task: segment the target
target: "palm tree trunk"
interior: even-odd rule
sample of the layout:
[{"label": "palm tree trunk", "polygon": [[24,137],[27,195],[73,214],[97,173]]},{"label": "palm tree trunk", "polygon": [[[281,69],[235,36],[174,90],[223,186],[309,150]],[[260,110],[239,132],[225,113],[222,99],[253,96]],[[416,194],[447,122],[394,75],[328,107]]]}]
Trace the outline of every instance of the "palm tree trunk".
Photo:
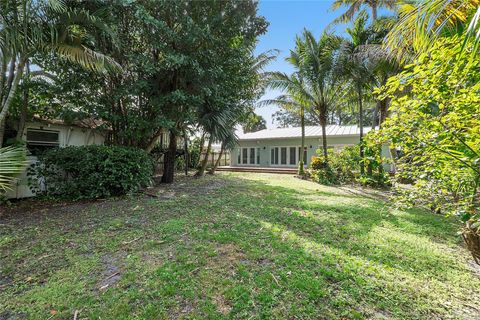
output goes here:
[{"label": "palm tree trunk", "polygon": [[208,161],[208,155],[210,152],[213,139],[211,136],[209,139],[209,141],[205,155],[204,159],[203,159],[200,167],[195,175],[196,177],[200,177],[204,176]]},{"label": "palm tree trunk", "polygon": [[226,144],[222,143],[221,148],[218,159],[217,160],[214,165],[209,172],[209,174],[214,174],[220,163],[221,159],[222,156],[225,150],[225,145]]},{"label": "palm tree trunk", "polygon": [[171,183],[174,181],[175,161],[176,154],[177,150],[177,138],[175,132],[172,130],[170,130],[170,138],[168,151],[164,154],[164,168],[162,177],[161,182],[164,183]]},{"label": "palm tree trunk", "polygon": [[[357,85],[358,100],[359,108],[359,120],[360,140],[360,156],[362,160],[364,159],[364,155],[363,136],[363,103],[362,90],[360,85]],[[362,161],[360,165],[360,169],[362,176],[365,172],[365,169],[363,161]]]},{"label": "palm tree trunk", "polygon": [[377,5],[374,1],[372,4],[371,2],[372,16],[372,21],[376,21],[377,19]]},{"label": "palm tree trunk", "polygon": [[305,111],[303,105],[301,108],[301,115],[300,113],[301,119],[301,151],[299,157],[299,163],[298,174],[302,176],[305,172],[304,171],[304,159],[305,139]]},{"label": "palm tree trunk", "polygon": [[200,145],[199,158],[197,162],[195,163],[197,163],[197,167],[199,167],[201,158],[201,156],[204,150],[205,138],[206,132],[203,132],[200,139]]},{"label": "palm tree trunk", "polygon": [[327,116],[326,112],[322,111],[320,117],[320,122],[322,129],[322,146],[325,162],[328,162],[328,150],[326,130],[327,120]]}]

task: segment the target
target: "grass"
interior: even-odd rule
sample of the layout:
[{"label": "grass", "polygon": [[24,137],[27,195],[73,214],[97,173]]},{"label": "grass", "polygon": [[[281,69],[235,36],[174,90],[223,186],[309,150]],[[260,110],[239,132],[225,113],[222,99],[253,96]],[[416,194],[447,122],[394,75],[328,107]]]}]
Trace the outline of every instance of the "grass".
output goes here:
[{"label": "grass", "polygon": [[457,227],[452,220],[418,210],[401,211],[380,200],[353,193],[343,188],[326,187],[284,175],[233,173],[196,180],[184,179],[167,189],[157,189],[159,197],[140,197],[38,208],[9,215],[0,222],[0,319],[72,319],[77,310],[80,319],[420,319],[479,319],[480,280],[456,231]]}]

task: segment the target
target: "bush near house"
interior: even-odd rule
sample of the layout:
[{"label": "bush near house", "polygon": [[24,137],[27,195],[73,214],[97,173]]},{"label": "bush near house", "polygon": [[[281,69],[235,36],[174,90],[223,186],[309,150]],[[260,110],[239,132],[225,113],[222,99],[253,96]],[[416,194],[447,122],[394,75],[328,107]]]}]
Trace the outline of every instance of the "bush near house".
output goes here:
[{"label": "bush near house", "polygon": [[29,169],[29,183],[34,192],[53,197],[75,199],[90,199],[113,196],[119,196],[134,192],[150,184],[154,168],[153,161],[145,151],[133,148],[118,146],[91,145],[87,146],[59,148],[49,150],[41,155],[38,163]]},{"label": "bush near house", "polygon": [[[367,185],[377,187],[383,187],[389,184],[388,174],[383,171],[383,161],[381,157],[381,148],[369,142],[365,142],[364,151],[364,158],[360,158],[359,145],[348,146],[339,151],[328,150],[328,163],[323,156],[323,150],[317,150],[318,156],[312,158],[309,173],[312,180],[318,183],[327,185],[349,183],[359,183],[363,185]],[[365,167],[365,173],[361,175],[361,167],[362,161]]]}]

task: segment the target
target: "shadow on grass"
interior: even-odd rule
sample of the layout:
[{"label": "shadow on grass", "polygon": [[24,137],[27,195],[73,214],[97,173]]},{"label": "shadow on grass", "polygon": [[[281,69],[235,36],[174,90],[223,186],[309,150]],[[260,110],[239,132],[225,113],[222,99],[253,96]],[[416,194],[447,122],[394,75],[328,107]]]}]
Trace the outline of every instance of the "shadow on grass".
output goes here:
[{"label": "shadow on grass", "polygon": [[[148,319],[161,315],[175,318],[190,317],[219,319],[224,318],[293,318],[332,319],[453,317],[469,319],[464,303],[472,304],[480,298],[475,289],[480,283],[465,267],[466,252],[458,245],[454,222],[419,210],[400,211],[391,208],[388,203],[351,194],[336,188],[326,188],[286,177],[222,175],[191,184],[198,190],[187,196],[188,181],[179,196],[167,199],[134,198],[96,203],[80,207],[75,205],[63,207],[61,215],[55,209],[42,211],[42,218],[27,224],[13,217],[5,222],[11,226],[1,230],[0,259],[5,262],[1,267],[1,276],[10,279],[2,298],[13,312],[25,309],[34,318],[46,312],[46,305],[61,309],[67,314],[73,306],[84,306],[90,318],[128,318],[131,314]],[[118,261],[119,283],[102,295],[94,288],[108,276],[104,271],[111,267],[102,265],[106,257],[112,261]],[[473,310],[472,319],[480,315],[480,310]]]}]

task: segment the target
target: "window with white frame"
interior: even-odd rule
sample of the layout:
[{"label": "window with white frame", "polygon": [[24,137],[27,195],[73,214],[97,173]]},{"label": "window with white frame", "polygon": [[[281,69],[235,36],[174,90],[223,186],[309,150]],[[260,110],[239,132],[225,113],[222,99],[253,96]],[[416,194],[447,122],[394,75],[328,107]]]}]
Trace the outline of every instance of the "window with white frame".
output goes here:
[{"label": "window with white frame", "polygon": [[[296,166],[300,158],[301,147],[293,146],[288,146],[284,147],[271,147],[270,156],[270,161],[271,165],[288,166]],[[304,151],[304,163],[307,164],[307,149],[305,146]]]},{"label": "window with white frame", "polygon": [[260,148],[250,147],[246,148],[242,148],[238,149],[238,164],[241,164],[256,165],[260,164]]}]

